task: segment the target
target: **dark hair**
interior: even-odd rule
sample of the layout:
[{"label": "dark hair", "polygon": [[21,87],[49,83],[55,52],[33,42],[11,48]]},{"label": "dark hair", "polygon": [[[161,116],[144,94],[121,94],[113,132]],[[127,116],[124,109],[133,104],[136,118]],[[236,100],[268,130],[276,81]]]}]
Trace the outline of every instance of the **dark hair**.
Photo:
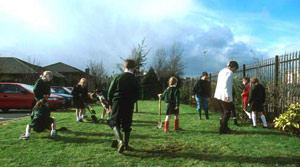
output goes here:
[{"label": "dark hair", "polygon": [[238,63],[235,61],[231,61],[229,62],[228,62],[227,66],[231,68],[237,67],[235,68],[238,69],[239,67]]},{"label": "dark hair", "polygon": [[258,78],[254,77],[253,78],[252,77],[250,81],[251,83],[252,84],[260,83],[259,82]]},{"label": "dark hair", "polygon": [[247,83],[251,81],[250,80],[249,77],[242,77],[244,78],[242,79],[247,81]]},{"label": "dark hair", "polygon": [[134,69],[136,66],[135,61],[131,59],[126,59],[124,62],[124,66],[128,69]]},{"label": "dark hair", "polygon": [[202,75],[203,76],[208,76],[208,73],[207,72],[203,72]]}]

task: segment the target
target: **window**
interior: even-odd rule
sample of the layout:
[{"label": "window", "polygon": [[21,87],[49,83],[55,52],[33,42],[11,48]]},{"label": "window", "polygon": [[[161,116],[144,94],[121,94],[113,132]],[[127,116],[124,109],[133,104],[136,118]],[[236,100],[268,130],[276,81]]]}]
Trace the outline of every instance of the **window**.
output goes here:
[{"label": "window", "polygon": [[26,91],[20,87],[16,85],[5,85],[3,91],[5,93],[23,93],[21,92]]},{"label": "window", "polygon": [[2,93],[2,90],[3,86],[4,85],[0,84],[0,93]]}]

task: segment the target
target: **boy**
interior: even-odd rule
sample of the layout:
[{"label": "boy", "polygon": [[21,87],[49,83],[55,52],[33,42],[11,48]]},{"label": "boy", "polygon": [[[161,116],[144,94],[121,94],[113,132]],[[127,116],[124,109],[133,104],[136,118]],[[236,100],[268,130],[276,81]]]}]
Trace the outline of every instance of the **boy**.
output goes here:
[{"label": "boy", "polygon": [[[118,152],[121,153],[125,150],[129,150],[130,148],[128,144],[129,142],[129,138],[131,130],[133,112],[134,104],[138,99],[139,92],[138,87],[138,82],[134,74],[135,68],[136,66],[134,60],[130,59],[126,59],[124,62],[124,73],[116,76],[113,80],[109,88],[108,93],[108,102],[112,111],[111,117],[109,121],[108,120],[108,125],[112,128],[118,142]],[[121,126],[124,133],[123,139],[120,131]]]}]

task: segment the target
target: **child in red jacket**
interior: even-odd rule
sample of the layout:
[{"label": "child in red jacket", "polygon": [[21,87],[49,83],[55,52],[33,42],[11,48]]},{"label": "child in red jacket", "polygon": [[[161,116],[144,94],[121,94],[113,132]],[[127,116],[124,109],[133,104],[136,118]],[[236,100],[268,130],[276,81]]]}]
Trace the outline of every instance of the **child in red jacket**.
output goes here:
[{"label": "child in red jacket", "polygon": [[244,77],[242,81],[243,86],[243,90],[241,96],[242,96],[243,106],[243,110],[247,115],[249,118],[249,122],[253,123],[252,122],[251,118],[252,120],[251,114],[248,110],[248,104],[247,106],[248,101],[247,103],[248,99],[250,90],[250,79],[248,77]]}]

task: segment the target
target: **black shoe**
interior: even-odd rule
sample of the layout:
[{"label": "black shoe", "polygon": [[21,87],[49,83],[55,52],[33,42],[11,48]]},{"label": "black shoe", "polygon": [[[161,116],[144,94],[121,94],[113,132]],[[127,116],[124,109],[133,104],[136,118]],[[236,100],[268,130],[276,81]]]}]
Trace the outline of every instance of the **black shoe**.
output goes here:
[{"label": "black shoe", "polygon": [[113,148],[117,148],[118,146],[118,141],[117,140],[113,140],[111,144],[112,149]]},{"label": "black shoe", "polygon": [[239,126],[238,121],[237,123],[237,119],[234,119],[234,125]]},{"label": "black shoe", "polygon": [[266,126],[264,126],[262,127],[268,129],[268,127]]},{"label": "black shoe", "polygon": [[256,126],[251,126],[254,128],[256,128]]}]

